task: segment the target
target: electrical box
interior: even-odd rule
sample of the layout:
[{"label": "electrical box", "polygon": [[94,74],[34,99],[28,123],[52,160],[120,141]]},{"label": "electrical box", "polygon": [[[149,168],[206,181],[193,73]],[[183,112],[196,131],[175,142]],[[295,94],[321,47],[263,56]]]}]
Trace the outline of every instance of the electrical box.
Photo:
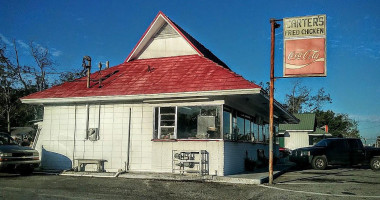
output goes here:
[{"label": "electrical box", "polygon": [[87,131],[87,139],[91,141],[95,141],[99,140],[99,129],[97,128],[89,128]]}]

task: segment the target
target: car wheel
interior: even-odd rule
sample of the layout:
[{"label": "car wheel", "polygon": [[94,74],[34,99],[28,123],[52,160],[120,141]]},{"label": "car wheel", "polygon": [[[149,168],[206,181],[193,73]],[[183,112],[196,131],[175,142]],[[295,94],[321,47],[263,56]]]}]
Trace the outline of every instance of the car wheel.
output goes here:
[{"label": "car wheel", "polygon": [[380,169],[380,158],[378,157],[374,157],[376,158],[372,158],[370,164],[370,165],[372,169],[372,170],[377,171],[379,171]]},{"label": "car wheel", "polygon": [[318,156],[314,157],[311,164],[312,164],[313,169],[322,170],[324,170],[327,166],[327,160],[325,156]]}]

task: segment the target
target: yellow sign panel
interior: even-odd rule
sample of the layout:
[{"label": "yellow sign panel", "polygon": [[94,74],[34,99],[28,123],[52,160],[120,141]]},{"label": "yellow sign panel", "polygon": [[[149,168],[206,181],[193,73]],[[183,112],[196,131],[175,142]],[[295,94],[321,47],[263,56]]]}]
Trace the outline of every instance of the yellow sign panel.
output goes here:
[{"label": "yellow sign panel", "polygon": [[290,18],[285,18],[283,19],[284,25],[284,31],[283,29],[284,38],[295,38],[312,36],[312,37],[316,36],[317,37],[325,37],[326,35],[326,15],[316,15],[314,16],[309,16]]}]

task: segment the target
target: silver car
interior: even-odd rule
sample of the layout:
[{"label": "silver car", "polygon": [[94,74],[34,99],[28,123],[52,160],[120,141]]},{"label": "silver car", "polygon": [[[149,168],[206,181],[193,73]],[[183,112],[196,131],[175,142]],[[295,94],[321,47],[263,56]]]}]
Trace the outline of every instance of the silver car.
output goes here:
[{"label": "silver car", "polygon": [[4,171],[15,170],[23,175],[28,175],[32,173],[35,168],[39,167],[40,163],[39,155],[38,151],[35,150],[29,147],[19,146],[13,139],[9,134],[0,132],[0,171]]}]

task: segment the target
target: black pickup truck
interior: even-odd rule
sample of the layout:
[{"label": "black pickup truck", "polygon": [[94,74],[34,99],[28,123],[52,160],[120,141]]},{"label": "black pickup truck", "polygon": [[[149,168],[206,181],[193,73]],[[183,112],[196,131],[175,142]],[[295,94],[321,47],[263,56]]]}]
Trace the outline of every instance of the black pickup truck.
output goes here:
[{"label": "black pickup truck", "polygon": [[290,157],[290,161],[294,162],[298,165],[302,165],[309,164],[315,169],[323,170],[329,165],[342,165],[346,166],[363,165],[370,165],[371,168],[376,171],[380,170],[380,148],[368,147],[364,147],[360,139],[348,138],[329,138],[322,140],[313,146],[296,149],[292,151]]}]

